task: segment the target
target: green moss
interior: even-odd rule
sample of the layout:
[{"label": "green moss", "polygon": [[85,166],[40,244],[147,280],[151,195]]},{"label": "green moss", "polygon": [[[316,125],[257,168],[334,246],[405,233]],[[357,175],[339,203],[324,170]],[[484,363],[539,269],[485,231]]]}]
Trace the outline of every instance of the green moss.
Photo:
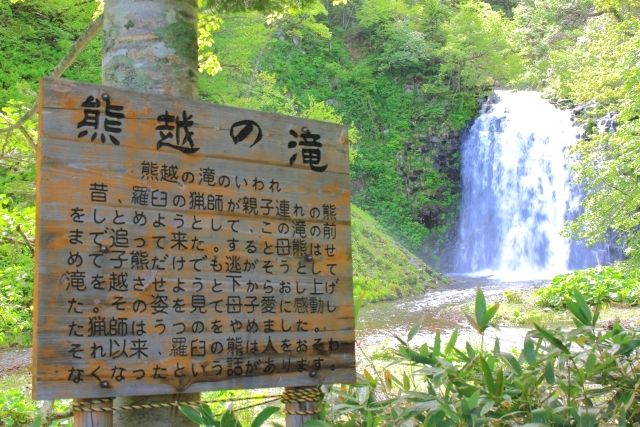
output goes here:
[{"label": "green moss", "polygon": [[150,89],[150,81],[141,70],[135,67],[133,60],[124,55],[118,55],[111,58],[109,62],[109,66],[104,70],[104,76],[106,81],[115,82],[119,82],[119,85],[125,87],[135,87],[136,90],[143,91]]},{"label": "green moss", "polygon": [[356,206],[352,204],[352,234],[353,256],[354,294],[357,300],[363,303],[401,297],[421,293],[428,289],[444,284],[447,279],[433,271],[413,254],[393,240],[381,227],[379,223],[371,216]]},{"label": "green moss", "polygon": [[190,22],[179,19],[178,18],[175,22],[156,31],[156,33],[166,45],[182,55],[186,57],[197,57],[197,36],[193,26]]}]

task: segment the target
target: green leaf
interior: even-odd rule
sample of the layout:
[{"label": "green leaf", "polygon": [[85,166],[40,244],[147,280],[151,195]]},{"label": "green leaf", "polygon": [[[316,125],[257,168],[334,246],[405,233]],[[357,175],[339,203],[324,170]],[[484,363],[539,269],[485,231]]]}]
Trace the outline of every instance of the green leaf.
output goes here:
[{"label": "green leaf", "polygon": [[180,411],[191,421],[199,425],[201,425],[205,424],[205,422],[199,411],[189,406],[180,406]]},{"label": "green leaf", "polygon": [[577,326],[592,326],[592,315],[586,302],[580,293],[576,289],[573,292],[574,299],[573,300],[567,297],[565,300],[565,304],[577,322]]},{"label": "green leaf", "polygon": [[34,419],[31,425],[31,427],[42,427],[42,415],[40,414],[38,414]]},{"label": "green leaf", "polygon": [[479,286],[476,291],[475,306],[475,312],[474,310],[476,324],[480,327],[482,327],[485,317],[487,309],[486,304],[486,300],[483,292]]},{"label": "green leaf", "polygon": [[240,423],[237,419],[232,411],[226,410],[222,416],[220,423],[220,427],[242,427]]},{"label": "green leaf", "polygon": [[544,375],[546,382],[551,385],[555,384],[555,373],[554,366],[555,368],[554,361],[550,360],[545,364]]},{"label": "green leaf", "polygon": [[436,397],[436,399],[441,409],[451,420],[455,421],[459,421],[460,417],[453,411],[447,402],[438,397]]},{"label": "green leaf", "polygon": [[409,391],[411,389],[411,385],[410,378],[406,373],[407,372],[403,372],[403,388],[405,391]]},{"label": "green leaf", "polygon": [[304,423],[304,427],[332,427],[332,424],[330,424],[324,421],[316,419],[311,419],[313,420],[308,420]]},{"label": "green leaf", "polygon": [[459,332],[456,328],[452,333],[449,339],[445,349],[445,354],[449,354],[454,349],[457,342],[457,340],[459,336]]},{"label": "green leaf", "polygon": [[591,374],[593,370],[596,365],[597,359],[597,357],[595,353],[590,353],[588,357],[587,358],[585,365],[585,372]]},{"label": "green leaf", "polygon": [[280,410],[280,407],[274,406],[270,406],[265,408],[256,416],[251,425],[251,427],[259,427],[269,418]]},{"label": "green leaf", "polygon": [[404,357],[415,363],[423,364],[427,364],[432,366],[436,364],[437,360],[430,355],[421,354],[407,347],[400,347],[398,351],[399,354]]},{"label": "green leaf", "polygon": [[485,329],[488,327],[491,321],[497,312],[497,311],[499,307],[499,303],[497,303],[493,305],[488,309],[487,310],[483,319],[483,325]]},{"label": "green leaf", "polygon": [[483,356],[480,356],[480,360],[482,372],[483,373],[484,383],[488,390],[491,395],[496,395],[496,388],[493,376],[490,368],[487,362]]},{"label": "green leaf", "polygon": [[217,421],[215,420],[215,416],[212,411],[210,406],[206,404],[202,404],[199,406],[199,410],[203,418],[206,425],[216,425]]},{"label": "green leaf", "polygon": [[537,357],[537,351],[534,343],[531,338],[527,337],[524,342],[523,353],[525,359],[530,366],[532,366],[536,363]]},{"label": "green leaf", "polygon": [[441,347],[441,338],[440,333],[441,332],[437,331],[434,340],[433,348],[432,352],[433,356],[437,357],[440,355]]},{"label": "green leaf", "polygon": [[476,390],[472,395],[467,398],[466,397],[466,402],[469,407],[470,408],[474,408],[477,406],[480,396],[480,390]]},{"label": "green leaf", "polygon": [[501,368],[496,371],[495,388],[495,394],[496,396],[500,396],[503,394],[504,390],[504,372],[502,368]]},{"label": "green leaf", "polygon": [[466,350],[469,357],[471,359],[475,357],[476,353],[475,351],[469,342],[467,342],[466,345]]},{"label": "green leaf", "polygon": [[534,322],[534,326],[540,335],[554,346],[561,350],[564,354],[570,354],[570,350],[564,345],[560,339],[555,336],[549,331],[545,329]]},{"label": "green leaf", "polygon": [[424,317],[421,317],[420,320],[413,325],[410,330],[407,337],[407,342],[410,342],[415,336],[420,329],[421,326],[424,319]]},{"label": "green leaf", "polygon": [[588,320],[587,324],[593,326],[593,318],[592,313],[588,304],[583,295],[576,289],[574,289],[573,294],[574,299],[577,304],[581,314],[584,319]]},{"label": "green leaf", "polygon": [[522,367],[520,363],[512,354],[508,353],[501,353],[501,356],[504,361],[510,366],[517,375],[522,375]]},{"label": "green leaf", "polygon": [[593,325],[594,327],[597,323],[600,313],[600,308],[601,307],[597,306],[596,307],[593,314]]},{"label": "green leaf", "polygon": [[373,413],[370,411],[367,412],[366,425],[368,427],[374,427],[374,420]]},{"label": "green leaf", "polygon": [[354,316],[354,323],[356,323],[358,319],[361,307],[361,302],[359,301],[355,301],[354,304],[353,308]]},{"label": "green leaf", "polygon": [[632,339],[622,344],[618,350],[615,354],[619,356],[624,354],[624,356],[628,355],[635,350],[640,346],[640,339]]}]

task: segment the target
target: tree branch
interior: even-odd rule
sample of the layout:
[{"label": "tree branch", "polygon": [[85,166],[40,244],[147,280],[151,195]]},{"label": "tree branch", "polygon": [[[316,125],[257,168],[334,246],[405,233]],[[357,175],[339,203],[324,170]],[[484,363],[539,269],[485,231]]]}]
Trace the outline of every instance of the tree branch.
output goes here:
[{"label": "tree branch", "polygon": [[[100,30],[101,30],[103,22],[103,16],[101,15],[94,21],[88,27],[77,39],[71,49],[52,71],[51,77],[58,78],[73,64],[79,55]],[[16,129],[20,128],[33,116],[37,109],[37,100],[16,122],[5,128],[0,128],[0,132],[4,132],[9,133]],[[35,147],[35,143],[31,145]]]},{"label": "tree branch", "polygon": [[34,249],[33,244],[22,230],[19,224],[16,228],[17,231],[21,236],[25,245],[28,247],[32,255],[36,253]]},{"label": "tree branch", "polygon": [[36,150],[36,145],[34,140],[28,132],[24,126],[21,126],[18,128],[34,151]]}]

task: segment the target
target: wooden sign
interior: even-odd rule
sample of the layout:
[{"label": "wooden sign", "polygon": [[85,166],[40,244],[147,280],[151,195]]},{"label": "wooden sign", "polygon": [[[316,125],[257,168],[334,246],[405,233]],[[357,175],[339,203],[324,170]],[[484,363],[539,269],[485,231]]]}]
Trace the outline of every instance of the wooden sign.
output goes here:
[{"label": "wooden sign", "polygon": [[355,381],[354,332],[351,271],[350,205],[347,134],[343,126],[314,121],[47,78],[41,85],[37,194],[37,254],[33,390],[36,399],[108,397],[106,396],[164,394],[220,389],[297,386]]}]

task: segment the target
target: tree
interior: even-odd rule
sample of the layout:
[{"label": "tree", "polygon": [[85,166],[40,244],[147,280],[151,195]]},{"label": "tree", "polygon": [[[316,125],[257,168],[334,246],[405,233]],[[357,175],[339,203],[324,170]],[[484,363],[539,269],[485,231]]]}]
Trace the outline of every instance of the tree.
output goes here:
[{"label": "tree", "polygon": [[[197,98],[198,51],[197,46],[197,29],[198,9],[197,0],[159,0],[149,1],[107,0],[105,4],[104,19],[104,55],[102,63],[102,78],[104,84],[139,91],[145,91],[165,95]],[[115,424],[124,427],[137,427],[145,425],[176,427],[194,425],[174,408],[128,411],[116,411],[114,415]],[[176,400],[198,400],[199,393],[145,397],[120,398],[115,401],[120,405],[156,402],[172,402]]]},{"label": "tree", "polygon": [[466,90],[476,88],[487,88],[497,84],[506,84],[518,73],[520,64],[516,51],[510,40],[510,31],[509,22],[501,17],[499,13],[492,10],[488,3],[472,0],[463,3],[449,21],[445,24],[446,42],[440,53],[442,60],[441,72],[448,82],[450,87],[456,91]]},{"label": "tree", "polygon": [[[584,239],[589,243],[606,242],[613,231],[625,253],[635,264],[640,264],[640,152],[640,69],[637,64],[640,53],[640,4],[630,8],[632,2],[602,1],[600,13],[590,19],[585,27],[580,43],[573,50],[555,54],[553,65],[558,77],[558,90],[564,95],[577,102],[596,101],[594,108],[586,111],[588,138],[578,141],[574,149],[575,160],[572,165],[576,179],[584,190],[583,213],[567,228],[573,237]],[[614,125],[605,129],[602,123],[602,116],[608,116]]]}]

